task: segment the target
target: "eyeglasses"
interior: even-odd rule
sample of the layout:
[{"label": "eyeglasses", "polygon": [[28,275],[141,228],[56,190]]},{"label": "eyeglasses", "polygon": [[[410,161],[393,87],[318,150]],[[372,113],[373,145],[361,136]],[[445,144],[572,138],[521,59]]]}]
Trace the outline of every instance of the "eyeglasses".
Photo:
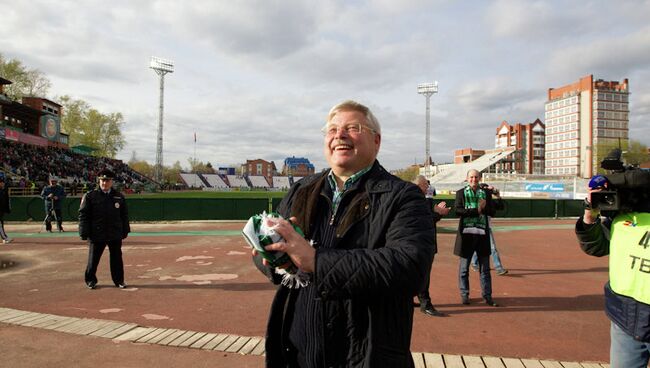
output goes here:
[{"label": "eyeglasses", "polygon": [[324,136],[328,137],[336,135],[339,130],[345,131],[348,135],[357,135],[361,133],[364,128],[374,134],[377,132],[375,130],[360,123],[352,123],[344,126],[339,126],[335,124],[328,124],[324,126],[321,130]]}]

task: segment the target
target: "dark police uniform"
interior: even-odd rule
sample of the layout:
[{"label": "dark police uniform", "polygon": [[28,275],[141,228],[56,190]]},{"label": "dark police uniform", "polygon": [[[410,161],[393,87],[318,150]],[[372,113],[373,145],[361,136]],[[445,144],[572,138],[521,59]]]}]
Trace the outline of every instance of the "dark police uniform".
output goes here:
[{"label": "dark police uniform", "polygon": [[79,234],[83,240],[89,239],[89,252],[87,268],[85,272],[85,281],[89,288],[94,288],[97,282],[96,273],[98,264],[107,244],[110,252],[110,266],[113,283],[117,286],[124,285],[124,272],[121,248],[123,239],[125,239],[130,231],[126,202],[123,194],[111,188],[109,192],[105,193],[99,188],[87,193],[83,196],[79,211]]}]

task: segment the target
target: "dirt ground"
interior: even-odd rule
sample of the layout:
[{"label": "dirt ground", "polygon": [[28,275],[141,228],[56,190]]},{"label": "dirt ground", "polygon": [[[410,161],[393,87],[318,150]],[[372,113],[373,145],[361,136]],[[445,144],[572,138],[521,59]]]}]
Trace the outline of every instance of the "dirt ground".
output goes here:
[{"label": "dirt ground", "polygon": [[[37,224],[6,224],[6,231],[16,240],[8,245],[0,245],[0,307],[76,317],[87,317],[137,323],[137,325],[264,337],[267,314],[275,288],[252,266],[248,247],[238,232],[243,226],[243,222],[132,224],[133,232],[123,245],[127,290],[114,288],[110,279],[107,250],[98,269],[99,288],[88,291],[83,281],[88,246],[77,237],[75,224],[64,224],[67,233],[39,234]],[[429,317],[415,310],[412,351],[467,355],[482,355],[567,361],[609,361],[609,323],[604,313],[603,285],[607,279],[607,258],[589,257],[581,252],[572,229],[574,220],[495,220],[495,235],[502,261],[510,273],[504,276],[493,275],[493,297],[502,307],[489,307],[482,303],[477,272],[472,272],[470,280],[472,305],[461,306],[457,283],[458,258],[452,254],[456,221],[444,220],[440,223],[439,248],[432,270],[430,291],[434,305],[448,317]],[[188,366],[225,366],[236,367],[261,366],[264,358],[120,342],[0,324],[0,356],[30,366],[39,366],[38,356],[49,357],[50,366],[95,366],[109,357],[119,366],[163,365],[183,358]]]}]

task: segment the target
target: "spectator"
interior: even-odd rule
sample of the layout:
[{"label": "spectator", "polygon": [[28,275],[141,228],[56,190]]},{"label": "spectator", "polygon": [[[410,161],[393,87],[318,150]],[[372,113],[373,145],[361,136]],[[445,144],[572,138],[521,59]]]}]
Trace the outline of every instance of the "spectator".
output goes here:
[{"label": "spectator", "polygon": [[468,185],[456,192],[455,206],[456,214],[460,217],[460,221],[454,250],[454,254],[460,257],[459,270],[459,286],[462,304],[466,305],[470,304],[469,293],[469,269],[471,256],[476,252],[478,256],[478,260],[482,293],[483,298],[488,305],[496,307],[499,305],[493,300],[489,260],[490,252],[488,216],[493,216],[501,201],[494,202],[491,190],[478,186],[482,174],[476,170],[469,170],[467,174]]},{"label": "spectator", "polygon": [[[424,176],[420,175],[414,179],[413,183],[417,185],[425,196],[429,209],[432,209],[431,214],[434,225],[434,227],[441,218],[449,213],[450,208],[446,206],[446,202],[442,201],[436,205],[431,197],[426,197],[427,194],[430,188],[429,181]],[[425,276],[425,281],[422,289],[418,294],[418,298],[420,305],[420,309],[422,313],[432,316],[445,316],[445,314],[437,311],[431,302],[429,291],[430,281],[430,273]],[[437,253],[437,241],[432,244],[434,255]]]},{"label": "spectator", "polygon": [[[489,215],[487,219],[488,226],[490,229],[489,234],[490,240],[491,254],[493,262],[497,275],[501,276],[505,275],[509,272],[503,265],[500,259],[499,253],[497,248],[494,236],[491,225],[492,218]],[[478,258],[476,253],[473,254],[471,262],[471,266],[474,271],[479,271]]]}]

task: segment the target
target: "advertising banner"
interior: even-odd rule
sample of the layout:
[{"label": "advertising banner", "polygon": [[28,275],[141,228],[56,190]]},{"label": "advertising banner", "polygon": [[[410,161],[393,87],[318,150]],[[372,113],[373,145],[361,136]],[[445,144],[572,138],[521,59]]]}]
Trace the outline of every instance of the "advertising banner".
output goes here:
[{"label": "advertising banner", "polygon": [[19,133],[19,141],[28,144],[36,145],[40,146],[47,147],[48,143],[48,140],[42,137],[39,137],[34,135],[23,133]]},{"label": "advertising banner", "polygon": [[19,132],[11,129],[5,129],[5,138],[6,140],[19,141]]},{"label": "advertising banner", "polygon": [[531,183],[525,185],[525,190],[529,192],[564,192],[564,183]]},{"label": "advertising banner", "polygon": [[47,114],[40,117],[40,133],[41,137],[43,137],[53,141],[58,141],[58,136],[60,132],[60,122],[59,117],[54,115]]}]

